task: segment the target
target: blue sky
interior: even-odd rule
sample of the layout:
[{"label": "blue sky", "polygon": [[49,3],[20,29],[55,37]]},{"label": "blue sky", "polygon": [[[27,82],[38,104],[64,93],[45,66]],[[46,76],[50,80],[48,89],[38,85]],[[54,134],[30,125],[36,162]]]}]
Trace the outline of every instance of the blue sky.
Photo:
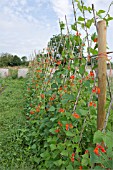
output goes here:
[{"label": "blue sky", "polygon": [[[59,33],[59,27],[58,22],[59,18],[62,20],[64,20],[65,13],[67,15],[68,21],[69,24],[73,23],[73,16],[72,9],[71,0],[0,0],[0,53],[5,52],[7,52],[12,54],[16,54],[20,56],[24,56],[25,54],[29,58],[35,50],[38,52],[38,50],[41,50],[46,47],[47,43],[52,36]],[[109,5],[112,1],[113,0],[96,0],[93,2],[95,5],[96,10],[101,9],[107,10]],[[108,44],[110,48],[110,50],[113,50],[113,21],[111,21],[110,25],[108,28]],[[87,4],[85,5],[90,5],[92,4],[91,0],[85,0],[83,1]],[[113,5],[111,8],[111,14],[113,17]]]}]

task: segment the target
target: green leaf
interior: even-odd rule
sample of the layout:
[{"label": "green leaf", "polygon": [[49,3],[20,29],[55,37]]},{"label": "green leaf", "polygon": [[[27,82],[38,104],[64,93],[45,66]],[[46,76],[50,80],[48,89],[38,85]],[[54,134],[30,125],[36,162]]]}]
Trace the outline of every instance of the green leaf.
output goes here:
[{"label": "green leaf", "polygon": [[46,93],[46,95],[49,95],[53,93],[52,90],[48,90]]},{"label": "green leaf", "polygon": [[44,148],[48,147],[48,143],[46,141],[44,144]]},{"label": "green leaf", "polygon": [[89,9],[85,6],[83,6],[84,11],[85,10],[87,10]]},{"label": "green leaf", "polygon": [[83,66],[80,66],[79,71],[80,74],[83,74],[85,70],[85,65],[81,65]]},{"label": "green leaf", "polygon": [[37,163],[38,164],[41,160],[42,159],[38,158],[35,156],[34,158],[33,156],[33,161]]},{"label": "green leaf", "polygon": [[31,147],[33,150],[36,149],[36,144],[33,144]]},{"label": "green leaf", "polygon": [[58,118],[51,118],[50,120],[53,122]]},{"label": "green leaf", "polygon": [[63,143],[59,143],[57,147],[60,152],[65,149],[65,144]]},{"label": "green leaf", "polygon": [[87,92],[91,91],[90,82],[88,79],[87,81],[85,81],[83,82],[85,86],[86,88],[87,86]]},{"label": "green leaf", "polygon": [[103,140],[103,133],[99,130],[95,132],[93,140],[94,143],[101,143]]},{"label": "green leaf", "polygon": [[61,166],[63,162],[62,161],[60,158],[59,160],[55,161],[54,160],[54,164],[58,167]]},{"label": "green leaf", "polygon": [[76,135],[72,133],[73,132],[67,131],[66,134],[67,136],[72,137]]},{"label": "green leaf", "polygon": [[61,153],[61,155],[66,156],[68,156],[68,151],[67,150],[63,150]]},{"label": "green leaf", "polygon": [[77,5],[80,11],[82,11],[82,6],[81,6],[79,1]]},{"label": "green leaf", "polygon": [[92,18],[91,20],[87,20],[86,25],[87,28],[90,28],[94,20]]},{"label": "green leaf", "polygon": [[48,131],[51,132],[53,134],[55,134],[55,129],[53,128]]},{"label": "green leaf", "polygon": [[41,153],[40,156],[43,158],[45,155],[45,153]]},{"label": "green leaf", "polygon": [[55,144],[51,144],[50,146],[51,150],[52,151],[56,149],[57,149]]},{"label": "green leaf", "polygon": [[74,170],[72,165],[71,164],[67,166],[66,169],[67,170]]},{"label": "green leaf", "polygon": [[111,20],[113,20],[113,16],[112,18],[108,13],[108,18],[104,18],[104,19],[106,22],[106,23],[108,27],[108,22]]},{"label": "green leaf", "polygon": [[68,99],[63,99],[65,100],[61,100],[62,105],[63,104],[66,104],[68,101]]},{"label": "green leaf", "polygon": [[113,145],[113,132],[112,131],[108,131],[104,136],[103,139],[109,150],[110,147],[112,151]]},{"label": "green leaf", "polygon": [[60,78],[56,78],[56,82],[59,84],[61,84],[61,79]]},{"label": "green leaf", "polygon": [[62,20],[60,23],[60,26],[61,30],[65,29],[65,25]]},{"label": "green leaf", "polygon": [[77,143],[80,141],[80,137],[79,136],[75,136],[73,140],[76,144]]},{"label": "green leaf", "polygon": [[92,34],[91,39],[94,41],[95,38],[97,38],[97,36],[96,32]]},{"label": "green leaf", "polygon": [[85,25],[83,22],[81,25],[81,26],[84,30]]},{"label": "green leaf", "polygon": [[58,156],[60,151],[58,149],[56,150],[52,153],[52,157],[53,159],[57,157]]},{"label": "green leaf", "polygon": [[78,17],[78,21],[84,21],[84,18],[80,16]]},{"label": "green leaf", "polygon": [[45,160],[50,160],[51,155],[49,155],[51,154],[47,151],[44,157]]},{"label": "green leaf", "polygon": [[98,51],[94,49],[90,48],[90,52],[94,55],[97,55],[98,53]]},{"label": "green leaf", "polygon": [[87,8],[90,13],[91,13],[92,9],[93,8],[89,7]]},{"label": "green leaf", "polygon": [[108,158],[109,157],[113,157],[113,152],[112,148],[108,148],[106,153],[107,153]]},{"label": "green leaf", "polygon": [[64,99],[69,100],[74,100],[74,95],[72,94],[65,94],[61,97]]},{"label": "green leaf", "polygon": [[87,154],[85,154],[81,157],[83,158],[82,161],[82,166],[87,166],[89,163],[89,155]]},{"label": "green leaf", "polygon": [[96,43],[94,49],[97,49],[98,47],[98,43]]},{"label": "green leaf", "polygon": [[108,21],[113,20],[113,17],[108,17],[106,20]]},{"label": "green leaf", "polygon": [[106,12],[105,10],[100,10],[95,14],[98,15],[99,15]]},{"label": "green leaf", "polygon": [[88,113],[88,110],[80,109],[77,111],[81,114],[79,115],[85,115],[85,117]]},{"label": "green leaf", "polygon": [[91,69],[94,70],[99,66],[95,64],[93,68]]},{"label": "green leaf", "polygon": [[78,31],[77,30],[77,29],[74,23],[73,25],[71,25],[72,30]]},{"label": "green leaf", "polygon": [[57,84],[55,83],[54,82],[51,86],[51,88],[58,88]]},{"label": "green leaf", "polygon": [[52,137],[48,137],[47,140],[47,142],[51,142],[52,141]]},{"label": "green leaf", "polygon": [[53,106],[51,106],[48,111],[55,111],[55,107]]}]

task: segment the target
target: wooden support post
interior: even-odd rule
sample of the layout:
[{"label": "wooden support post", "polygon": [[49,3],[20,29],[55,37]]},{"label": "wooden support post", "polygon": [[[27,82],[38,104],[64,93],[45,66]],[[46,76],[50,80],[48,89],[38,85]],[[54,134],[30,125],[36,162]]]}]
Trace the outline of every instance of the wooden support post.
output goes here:
[{"label": "wooden support post", "polygon": [[106,68],[107,70],[106,61],[106,57],[107,59],[106,54],[106,21],[102,20],[97,23],[98,33],[98,86],[100,89],[100,94],[98,94],[98,107],[97,124],[97,128],[98,130],[102,130],[103,129],[106,113],[105,109],[106,101]]}]

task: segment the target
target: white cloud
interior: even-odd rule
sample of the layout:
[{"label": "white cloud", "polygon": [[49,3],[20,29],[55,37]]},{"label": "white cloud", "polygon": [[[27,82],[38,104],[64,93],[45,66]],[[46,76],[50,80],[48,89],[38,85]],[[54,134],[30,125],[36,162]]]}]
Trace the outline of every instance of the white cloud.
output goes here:
[{"label": "white cloud", "polygon": [[[25,20],[26,19],[19,19],[15,17],[13,19],[8,22],[7,21],[2,22],[2,26],[0,35],[1,39],[0,45],[5,51],[7,48],[7,52],[14,53],[16,53],[20,55],[24,55],[29,54],[35,49],[41,49],[45,46],[46,46],[47,39],[50,37],[50,31],[47,26],[46,29],[45,29],[44,25],[39,23],[37,26],[38,20],[37,23],[30,22]],[[0,26],[1,28],[1,23]],[[7,34],[7,39],[6,37]],[[4,38],[5,35],[5,40]]]},{"label": "white cloud", "polygon": [[60,0],[54,1],[56,0],[50,0],[51,3],[54,11],[55,11],[58,18],[64,21],[65,21],[65,14],[68,18],[69,20],[72,13],[72,5],[71,5],[69,0]]},{"label": "white cloud", "polygon": [[19,0],[20,4],[24,6],[27,4],[27,0]]},{"label": "white cloud", "polygon": [[[55,27],[51,27],[51,23],[48,23],[46,22],[47,18],[41,18],[41,20],[36,17],[32,15],[33,6],[26,6],[25,10],[28,12],[21,11],[23,10],[23,5],[26,5],[27,0],[14,0],[10,1],[10,5],[8,4],[4,4],[9,2],[6,0],[2,0],[2,2],[4,1],[3,7],[1,12],[0,15],[0,39],[1,37],[0,46],[0,53],[3,52],[8,52],[14,54],[21,55],[29,55],[33,52],[32,51],[36,49],[38,51],[39,49],[43,49],[47,44],[47,42],[52,35],[53,34],[54,34],[56,30]],[[35,6],[35,11],[37,8],[37,6]]]}]

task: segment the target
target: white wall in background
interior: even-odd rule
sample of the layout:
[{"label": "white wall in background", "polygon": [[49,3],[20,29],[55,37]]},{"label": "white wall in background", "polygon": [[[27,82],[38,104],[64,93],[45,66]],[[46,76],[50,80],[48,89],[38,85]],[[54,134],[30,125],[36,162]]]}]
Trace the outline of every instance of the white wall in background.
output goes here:
[{"label": "white wall in background", "polygon": [[0,77],[6,78],[5,77],[9,76],[9,69],[6,69],[0,68]]},{"label": "white wall in background", "polygon": [[28,68],[21,68],[23,69],[18,69],[18,78],[22,77],[25,78],[26,78],[28,72]]}]

